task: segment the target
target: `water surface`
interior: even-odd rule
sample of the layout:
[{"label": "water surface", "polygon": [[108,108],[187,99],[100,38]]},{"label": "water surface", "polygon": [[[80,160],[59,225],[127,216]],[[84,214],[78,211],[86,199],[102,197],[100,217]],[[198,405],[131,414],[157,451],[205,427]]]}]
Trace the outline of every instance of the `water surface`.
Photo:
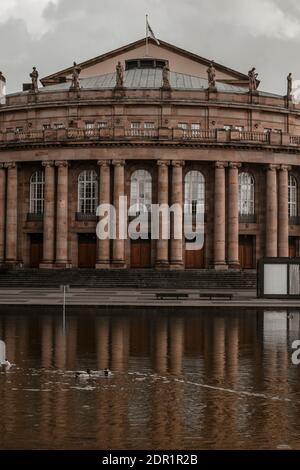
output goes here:
[{"label": "water surface", "polygon": [[[300,315],[297,311],[288,319],[286,312],[277,313],[258,311],[223,312],[208,310],[173,312],[148,310],[103,312],[68,309],[67,332],[63,333],[61,315],[49,313],[45,309],[15,313],[1,310],[0,315],[0,339],[6,342],[8,359],[17,365],[9,371],[0,373],[0,449],[253,449],[300,448],[300,366],[294,366],[291,360],[293,340],[300,339]],[[74,371],[88,368],[99,370],[108,367],[113,371],[113,378],[98,377],[87,380],[75,380]]]}]

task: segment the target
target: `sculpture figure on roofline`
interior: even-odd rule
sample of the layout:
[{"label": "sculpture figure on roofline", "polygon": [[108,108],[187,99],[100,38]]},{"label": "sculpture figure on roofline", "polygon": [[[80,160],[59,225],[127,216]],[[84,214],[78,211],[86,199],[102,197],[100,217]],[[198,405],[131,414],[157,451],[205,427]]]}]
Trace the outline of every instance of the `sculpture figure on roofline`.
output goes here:
[{"label": "sculpture figure on roofline", "polygon": [[292,100],[292,92],[293,82],[292,73],[289,73],[288,77],[287,75],[287,96],[288,100]]},{"label": "sculpture figure on roofline", "polygon": [[256,68],[254,67],[248,72],[249,82],[249,89],[250,93],[256,92],[258,88],[258,83],[257,76],[258,78],[258,73],[256,73]]},{"label": "sculpture figure on roofline", "polygon": [[170,81],[170,70],[168,65],[166,64],[165,64],[162,71],[163,87],[165,89],[169,89],[171,88]]},{"label": "sculpture figure on roofline", "polygon": [[211,90],[216,91],[216,70],[214,66],[214,63],[213,60],[210,64],[208,70],[207,68],[208,80],[208,89]]},{"label": "sculpture figure on roofline", "polygon": [[39,74],[36,68],[37,67],[33,67],[33,71],[30,74],[31,82],[32,82],[31,86],[31,90],[36,93],[37,91],[38,93],[38,80]]},{"label": "sculpture figure on roofline", "polygon": [[120,61],[119,61],[116,67],[116,87],[119,88],[123,88],[124,86],[124,69]]},{"label": "sculpture figure on roofline", "polygon": [[72,79],[72,81],[70,89],[73,90],[79,90],[80,88],[80,84],[79,77],[81,72],[81,68],[75,61],[73,64]]}]

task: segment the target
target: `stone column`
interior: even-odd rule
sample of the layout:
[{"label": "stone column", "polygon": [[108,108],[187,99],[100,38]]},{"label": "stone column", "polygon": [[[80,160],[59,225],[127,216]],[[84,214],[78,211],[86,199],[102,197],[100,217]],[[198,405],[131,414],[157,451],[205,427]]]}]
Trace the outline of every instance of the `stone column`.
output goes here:
[{"label": "stone column", "polygon": [[215,162],[215,179],[214,202],[214,261],[215,269],[222,270],[226,270],[228,267],[226,263],[225,243],[226,233],[225,208],[225,168],[228,164],[221,162]]},{"label": "stone column", "polygon": [[267,169],[266,186],[266,200],[267,198],[266,205],[266,257],[277,257],[278,250],[277,249],[278,236],[277,232],[278,228],[278,210],[277,187],[277,172],[278,166],[274,165],[269,165]]},{"label": "stone column", "polygon": [[278,257],[289,257],[289,225],[288,202],[288,173],[291,168],[285,165],[281,165],[279,173],[279,195],[278,202],[279,200],[278,215],[278,221],[279,225],[278,230]]},{"label": "stone column", "polygon": [[[169,222],[164,216],[160,216],[159,231],[159,238],[157,241],[157,251],[156,264],[158,268],[163,268],[169,266],[169,256],[168,251],[169,243],[168,239],[163,239],[163,233]],[[168,167],[171,163],[168,161],[157,161],[158,169],[158,205],[168,205],[168,193],[169,189],[168,180]]]},{"label": "stone column", "polygon": [[17,264],[17,188],[17,167],[16,163],[8,163],[4,165],[7,169],[7,194],[6,217],[6,263],[12,265]]},{"label": "stone column", "polygon": [[175,269],[179,269],[183,268],[183,240],[174,238],[176,228],[181,226],[181,236],[183,232],[183,168],[186,162],[180,161],[172,161],[172,205],[175,204],[179,205],[181,208],[181,213],[177,215],[176,220],[173,215],[172,237],[171,242],[171,267]]},{"label": "stone column", "polygon": [[[99,204],[110,204],[110,168],[111,162],[106,160],[102,161],[97,161],[100,168],[99,189]],[[106,269],[110,267],[110,239],[105,240],[101,240],[97,238],[97,260],[96,269]]]},{"label": "stone column", "polygon": [[236,269],[240,269],[239,254],[239,187],[239,181],[238,177],[239,171],[241,164],[233,162],[229,164],[228,189],[228,263],[230,268]]},{"label": "stone column", "polygon": [[53,267],[54,262],[55,258],[55,253],[54,249],[55,245],[55,177],[55,169],[53,161],[42,162],[42,165],[45,169],[45,179],[44,202],[43,232],[43,262],[40,266],[40,268],[49,268]]},{"label": "stone column", "polygon": [[58,167],[57,182],[57,202],[56,225],[56,266],[63,268],[69,267],[68,254],[68,167],[69,165],[67,161],[58,161],[54,164]]},{"label": "stone column", "polygon": [[112,163],[114,167],[114,205],[116,212],[116,238],[113,243],[113,267],[118,268],[126,268],[125,259],[125,240],[119,238],[120,221],[119,219],[120,215],[120,197],[125,195],[125,160],[113,160]]},{"label": "stone column", "polygon": [[4,167],[4,164],[0,163],[0,266],[4,263],[5,259],[5,206],[6,186],[6,171]]}]

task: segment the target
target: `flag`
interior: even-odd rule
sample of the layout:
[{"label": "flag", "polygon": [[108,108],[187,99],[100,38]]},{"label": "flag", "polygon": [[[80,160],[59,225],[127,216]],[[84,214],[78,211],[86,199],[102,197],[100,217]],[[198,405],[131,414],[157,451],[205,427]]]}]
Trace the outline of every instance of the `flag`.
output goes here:
[{"label": "flag", "polygon": [[147,37],[151,37],[155,41],[158,46],[160,45],[160,43],[156,37],[148,21],[148,17],[146,18],[147,26],[147,33],[148,31]]}]

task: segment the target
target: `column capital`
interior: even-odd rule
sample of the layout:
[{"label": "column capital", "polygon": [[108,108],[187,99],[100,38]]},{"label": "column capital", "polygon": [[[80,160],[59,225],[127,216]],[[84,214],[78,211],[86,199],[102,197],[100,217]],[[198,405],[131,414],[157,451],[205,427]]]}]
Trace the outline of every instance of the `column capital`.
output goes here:
[{"label": "column capital", "polygon": [[98,160],[97,163],[98,166],[103,167],[109,167],[111,165],[111,161],[109,160]]},{"label": "column capital", "polygon": [[125,166],[126,161],[124,160],[112,160],[112,165],[116,167],[120,167]]},{"label": "column capital", "polygon": [[43,161],[42,164],[42,166],[47,168],[55,166],[54,165],[54,161]]},{"label": "column capital", "polygon": [[280,167],[280,171],[287,172],[291,171],[292,167],[288,165],[281,165]]},{"label": "column capital", "polygon": [[175,167],[184,167],[185,165],[185,161],[178,161],[174,160],[173,162],[172,160],[172,166]]},{"label": "column capital", "polygon": [[237,170],[241,168],[242,166],[242,164],[237,162],[230,162],[229,164],[229,168],[232,169]]},{"label": "column capital", "polygon": [[56,161],[55,164],[55,166],[60,167],[58,168],[65,167],[69,167],[70,165],[68,161]]},{"label": "column capital", "polygon": [[226,162],[215,162],[214,167],[217,169],[226,169],[224,168],[228,167],[228,163]]},{"label": "column capital", "polygon": [[170,161],[166,160],[158,160],[157,163],[158,167],[159,166],[165,167],[170,165]]},{"label": "column capital", "polygon": [[266,169],[268,171],[274,172],[280,169],[280,165],[272,164],[271,164],[267,166]]},{"label": "column capital", "polygon": [[17,166],[18,165],[14,162],[6,162],[8,163],[4,163],[4,168],[11,169],[15,169]]}]

